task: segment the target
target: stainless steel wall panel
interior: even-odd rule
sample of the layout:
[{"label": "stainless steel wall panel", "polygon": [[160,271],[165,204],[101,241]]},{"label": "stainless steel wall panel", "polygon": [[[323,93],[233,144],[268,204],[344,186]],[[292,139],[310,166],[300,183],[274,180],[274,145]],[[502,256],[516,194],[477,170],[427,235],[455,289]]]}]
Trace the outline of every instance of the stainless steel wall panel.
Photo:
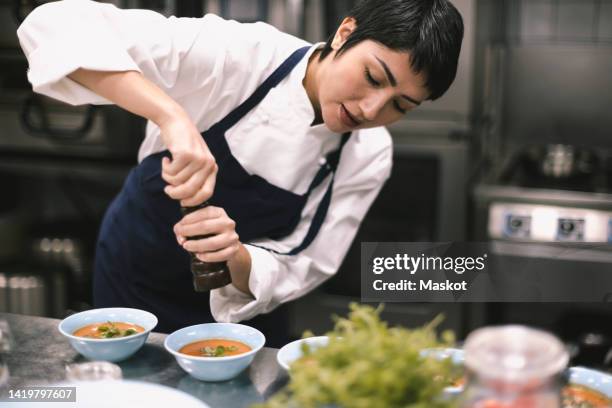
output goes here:
[{"label": "stainless steel wall panel", "polygon": [[580,0],[568,1],[566,0],[559,3],[557,14],[557,36],[560,41],[568,40],[569,41],[597,41],[595,30],[597,19],[595,15],[597,2]]},{"label": "stainless steel wall panel", "polygon": [[555,36],[555,4],[549,0],[532,0],[528,1],[516,2],[520,4],[520,22],[517,28],[523,38],[549,40]]},{"label": "stainless steel wall panel", "polygon": [[503,133],[509,144],[534,143],[549,143],[553,142],[611,147],[612,116],[609,111],[612,104],[612,57],[612,47],[546,45],[536,46],[511,46],[508,51],[505,91]]},{"label": "stainless steel wall panel", "polygon": [[602,3],[599,10],[598,33],[598,38],[602,40],[606,40],[612,42],[612,1],[607,1]]}]

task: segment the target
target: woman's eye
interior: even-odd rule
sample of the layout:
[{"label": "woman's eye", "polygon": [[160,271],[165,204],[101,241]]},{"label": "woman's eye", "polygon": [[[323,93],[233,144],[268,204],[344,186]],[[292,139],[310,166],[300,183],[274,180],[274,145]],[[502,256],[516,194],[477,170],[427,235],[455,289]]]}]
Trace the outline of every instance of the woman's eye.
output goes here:
[{"label": "woman's eye", "polygon": [[394,108],[399,112],[402,114],[403,114],[407,113],[407,109],[402,108],[397,101],[393,101]]},{"label": "woman's eye", "polygon": [[381,85],[380,82],[376,81],[373,77],[368,69],[366,67],[365,73],[367,80],[371,85],[377,87]]}]

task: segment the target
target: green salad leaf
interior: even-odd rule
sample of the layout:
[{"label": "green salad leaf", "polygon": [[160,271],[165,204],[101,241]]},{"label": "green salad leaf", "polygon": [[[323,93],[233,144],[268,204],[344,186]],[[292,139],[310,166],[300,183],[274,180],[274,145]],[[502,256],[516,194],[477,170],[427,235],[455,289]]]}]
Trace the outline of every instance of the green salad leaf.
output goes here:
[{"label": "green salad leaf", "polygon": [[335,329],[327,334],[330,338],[328,346],[310,350],[306,344],[303,348],[304,356],[290,366],[290,381],[287,387],[264,404],[257,405],[256,408],[320,408],[324,407],[359,408],[446,408],[454,406],[452,401],[441,399],[442,392],[456,374],[450,360],[440,360],[424,357],[420,352],[426,348],[449,347],[454,343],[454,336],[448,331],[439,339],[435,330],[441,321],[441,316],[421,328],[413,329],[390,327],[379,318],[382,307],[376,308],[352,304],[348,318],[335,318]]}]

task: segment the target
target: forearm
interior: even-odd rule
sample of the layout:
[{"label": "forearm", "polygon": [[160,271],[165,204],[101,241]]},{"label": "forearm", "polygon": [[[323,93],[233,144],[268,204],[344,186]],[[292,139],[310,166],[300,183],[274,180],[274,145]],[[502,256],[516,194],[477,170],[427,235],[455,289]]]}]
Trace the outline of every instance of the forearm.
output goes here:
[{"label": "forearm", "polygon": [[232,284],[240,291],[253,297],[253,295],[249,287],[249,280],[251,268],[251,258],[247,249],[240,242],[239,249],[235,256],[228,261],[228,266],[232,279]]},{"label": "forearm", "polygon": [[124,71],[120,72],[112,71],[93,71],[80,68],[68,75],[71,79],[130,112],[150,120],[161,127],[168,120],[186,115],[182,107],[161,89],[137,71]]}]

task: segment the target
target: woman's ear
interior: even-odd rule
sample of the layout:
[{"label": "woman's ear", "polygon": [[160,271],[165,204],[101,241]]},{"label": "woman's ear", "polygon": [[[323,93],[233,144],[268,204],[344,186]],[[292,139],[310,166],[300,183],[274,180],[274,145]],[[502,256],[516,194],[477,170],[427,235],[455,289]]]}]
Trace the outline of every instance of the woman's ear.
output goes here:
[{"label": "woman's ear", "polygon": [[356,28],[356,20],[352,17],[346,17],[342,22],[338,28],[334,37],[331,45],[333,50],[339,50]]}]

